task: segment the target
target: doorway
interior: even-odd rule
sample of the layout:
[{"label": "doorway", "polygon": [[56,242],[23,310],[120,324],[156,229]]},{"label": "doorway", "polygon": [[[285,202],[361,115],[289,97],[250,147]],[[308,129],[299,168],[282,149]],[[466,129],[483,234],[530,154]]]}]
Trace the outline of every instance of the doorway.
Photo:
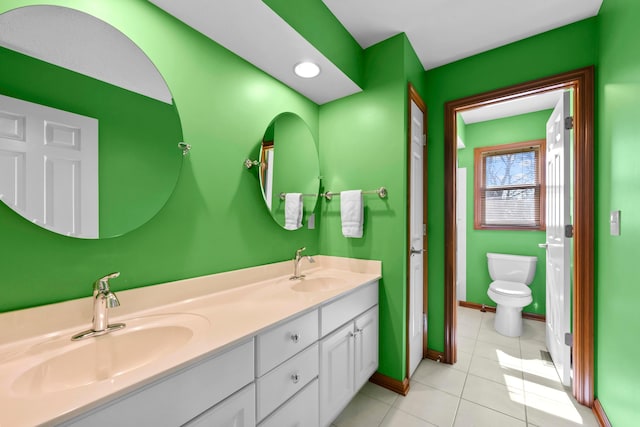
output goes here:
[{"label": "doorway", "polygon": [[594,68],[589,67],[445,103],[445,343],[444,362],[452,364],[457,361],[456,328],[456,275],[457,231],[456,216],[457,140],[456,136],[457,114],[466,110],[557,90],[573,90],[574,120],[574,159],[573,163],[575,188],[573,217],[574,239],[573,345],[573,396],[582,404],[591,407],[594,399],[593,300],[594,273],[593,269],[594,243],[593,152]]}]

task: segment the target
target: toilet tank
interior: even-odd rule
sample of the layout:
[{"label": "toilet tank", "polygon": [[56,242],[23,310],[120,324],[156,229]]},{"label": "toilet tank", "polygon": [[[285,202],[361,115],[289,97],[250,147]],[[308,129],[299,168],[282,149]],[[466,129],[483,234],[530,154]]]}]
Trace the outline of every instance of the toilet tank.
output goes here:
[{"label": "toilet tank", "polygon": [[535,275],[535,271],[537,262],[537,257],[533,256],[525,256],[505,254],[487,253],[489,273],[493,281],[500,280],[523,283],[529,285],[532,281]]}]

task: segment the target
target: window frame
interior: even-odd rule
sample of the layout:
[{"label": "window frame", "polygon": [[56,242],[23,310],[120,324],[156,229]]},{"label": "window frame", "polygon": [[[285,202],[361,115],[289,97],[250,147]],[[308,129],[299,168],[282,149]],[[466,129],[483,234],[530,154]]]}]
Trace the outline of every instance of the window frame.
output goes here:
[{"label": "window frame", "polygon": [[[528,141],[483,147],[474,148],[474,229],[479,230],[523,230],[546,231],[546,139],[539,139]],[[538,225],[523,225],[514,224],[492,225],[484,224],[484,207],[482,193],[484,185],[484,170],[485,164],[484,159],[489,154],[496,155],[528,151],[536,146],[539,151],[537,171],[540,189],[539,204],[538,208],[540,221]]]}]

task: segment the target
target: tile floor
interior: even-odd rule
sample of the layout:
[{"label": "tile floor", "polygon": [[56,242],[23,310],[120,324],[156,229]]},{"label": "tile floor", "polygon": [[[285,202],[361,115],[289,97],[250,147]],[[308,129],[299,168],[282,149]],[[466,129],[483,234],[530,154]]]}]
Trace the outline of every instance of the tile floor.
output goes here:
[{"label": "tile floor", "polygon": [[541,357],[540,350],[545,350],[545,328],[542,322],[525,320],[523,335],[517,339],[501,336],[492,328],[495,314],[459,307],[458,312],[458,361],[454,366],[423,360],[411,379],[410,393],[404,397],[368,382],[358,394],[333,423],[333,427],[431,427],[435,426],[476,427],[530,427],[599,426],[591,410],[578,404],[567,390],[562,387],[552,363],[546,361]]}]

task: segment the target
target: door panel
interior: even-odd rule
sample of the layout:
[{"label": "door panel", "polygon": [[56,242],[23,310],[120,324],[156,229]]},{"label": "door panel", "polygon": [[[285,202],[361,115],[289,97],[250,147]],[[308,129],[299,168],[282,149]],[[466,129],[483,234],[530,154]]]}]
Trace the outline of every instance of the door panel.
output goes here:
[{"label": "door panel", "polygon": [[571,370],[571,348],[565,344],[565,333],[570,333],[570,243],[565,236],[565,225],[571,224],[570,209],[570,131],[565,128],[565,118],[569,116],[570,94],[567,90],[556,106],[547,124],[546,159],[546,272],[546,344],[562,383],[567,386],[570,384]]},{"label": "door panel", "polygon": [[30,221],[61,234],[89,238],[98,238],[98,120],[88,117],[0,95],[0,196],[5,203]]},{"label": "door panel", "polygon": [[410,290],[409,301],[409,368],[408,377],[413,374],[423,357],[424,335],[423,307],[424,293],[424,237],[424,185],[423,181],[424,155],[424,113],[415,101],[411,100],[411,131],[410,192],[410,223],[409,238],[410,242],[409,273]]}]

